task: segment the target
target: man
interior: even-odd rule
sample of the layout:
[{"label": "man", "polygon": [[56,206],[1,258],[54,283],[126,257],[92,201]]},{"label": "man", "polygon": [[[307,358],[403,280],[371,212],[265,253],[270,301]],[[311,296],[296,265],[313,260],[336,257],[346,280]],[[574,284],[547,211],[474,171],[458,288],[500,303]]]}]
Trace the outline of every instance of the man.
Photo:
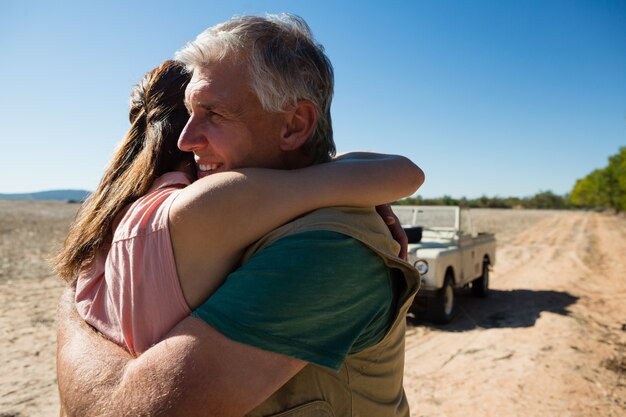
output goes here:
[{"label": "man", "polygon": [[[404,347],[404,317],[417,287],[417,273],[397,256],[398,248],[380,218],[370,209],[327,209],[314,212],[271,232],[247,251],[241,266],[192,316],[180,322],[165,339],[136,358],[98,336],[78,319],[69,296],[61,302],[58,326],[58,379],[63,405],[69,415],[298,416],[336,415],[409,416],[408,407],[402,386]],[[327,161],[334,152],[330,112],[333,84],[332,68],[321,47],[315,44],[306,23],[297,17],[279,16],[236,18],[207,30],[177,55],[194,73],[185,95],[190,118],[179,140],[180,149],[194,153],[200,177],[230,169],[254,166],[293,169]]]}]

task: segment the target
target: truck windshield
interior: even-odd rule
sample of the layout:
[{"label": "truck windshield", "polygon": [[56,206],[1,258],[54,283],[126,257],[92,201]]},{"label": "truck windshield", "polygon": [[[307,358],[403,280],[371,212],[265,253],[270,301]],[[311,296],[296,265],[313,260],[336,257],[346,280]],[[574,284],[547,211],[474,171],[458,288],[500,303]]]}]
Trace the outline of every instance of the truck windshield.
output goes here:
[{"label": "truck windshield", "polygon": [[457,223],[457,207],[425,206],[392,206],[392,209],[399,219],[402,226],[407,227],[416,225],[421,226],[425,229],[449,229],[453,230],[458,227]]}]

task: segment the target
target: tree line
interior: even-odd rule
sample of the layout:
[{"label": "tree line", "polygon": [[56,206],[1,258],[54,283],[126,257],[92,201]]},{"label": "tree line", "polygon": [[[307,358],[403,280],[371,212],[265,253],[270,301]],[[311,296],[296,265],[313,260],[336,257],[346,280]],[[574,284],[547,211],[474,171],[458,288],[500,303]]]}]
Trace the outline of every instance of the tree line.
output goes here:
[{"label": "tree line", "polygon": [[626,147],[622,147],[617,154],[609,157],[608,164],[605,168],[595,170],[585,177],[578,180],[569,194],[563,195],[556,194],[551,191],[541,191],[533,196],[527,197],[491,197],[483,196],[475,199],[461,198],[454,198],[447,195],[437,198],[425,198],[418,196],[404,199],[394,203],[401,205],[451,205],[474,208],[516,208],[539,209],[569,209],[580,208],[601,210],[606,209],[611,209],[617,212],[626,211]]},{"label": "tree line", "polygon": [[437,198],[424,198],[419,196],[407,198],[394,203],[400,205],[440,205],[457,206],[475,208],[512,208],[545,209],[566,209],[574,207],[566,196],[557,195],[550,191],[542,191],[530,197],[491,197],[483,196],[474,199],[470,199],[463,197],[458,199],[447,195]]}]

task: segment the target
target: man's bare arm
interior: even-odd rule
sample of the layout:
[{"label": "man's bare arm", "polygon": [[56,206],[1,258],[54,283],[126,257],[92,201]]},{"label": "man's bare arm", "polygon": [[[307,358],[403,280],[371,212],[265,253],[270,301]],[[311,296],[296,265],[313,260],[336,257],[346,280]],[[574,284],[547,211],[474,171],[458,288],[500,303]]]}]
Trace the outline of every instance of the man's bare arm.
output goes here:
[{"label": "man's bare arm", "polygon": [[113,381],[119,380],[123,372],[124,366],[131,357],[128,353],[121,349],[113,351],[105,357],[101,358],[96,355],[90,355],[91,351],[98,348],[100,343],[107,342],[79,317],[74,304],[74,291],[68,288],[60,299],[57,314],[57,377],[62,405],[68,415],[99,415],[91,410],[106,405],[107,395],[114,387]]},{"label": "man's bare arm", "polygon": [[101,337],[82,321],[75,310],[72,292],[68,290],[60,302],[58,324],[57,372],[62,404],[68,416],[155,416],[159,415],[178,416],[242,416],[268,397],[305,366],[305,362],[232,341],[201,321],[191,317],[185,319],[170,332],[165,340],[152,347],[138,358],[134,358],[119,346]]}]

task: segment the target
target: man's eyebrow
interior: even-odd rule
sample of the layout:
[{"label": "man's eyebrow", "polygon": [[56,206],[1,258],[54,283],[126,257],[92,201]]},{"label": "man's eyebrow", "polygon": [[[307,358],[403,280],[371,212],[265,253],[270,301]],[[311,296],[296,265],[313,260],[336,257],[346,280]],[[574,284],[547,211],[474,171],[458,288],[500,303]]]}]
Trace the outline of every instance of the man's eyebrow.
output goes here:
[{"label": "man's eyebrow", "polygon": [[[223,101],[218,98],[214,98],[210,101],[203,101],[200,99],[193,101],[195,105],[206,111],[218,113],[224,115],[235,116],[241,112],[240,106],[235,106],[231,102]],[[191,104],[192,100],[186,98],[184,99],[185,107],[191,112]]]},{"label": "man's eyebrow", "polygon": [[199,99],[193,100],[185,96],[184,101],[184,105],[187,107],[191,107],[191,103],[193,102],[194,103],[198,106],[206,110],[211,110],[219,108],[225,107],[224,105],[218,102],[210,101],[203,101]]},{"label": "man's eyebrow", "polygon": [[234,104],[229,102],[225,102],[218,100],[217,101],[205,102],[198,101],[198,105],[206,111],[218,113],[223,116],[237,116],[241,111],[239,106],[234,106]]},{"label": "man's eyebrow", "polygon": [[[196,100],[195,102],[197,106],[207,111],[213,111],[216,107],[216,106],[210,103],[204,103],[200,101]],[[186,109],[191,112],[192,108],[192,100],[185,98],[183,101]]]},{"label": "man's eyebrow", "polygon": [[209,111],[212,111],[219,107],[219,106],[212,103],[207,103],[199,102],[198,105],[202,108]]}]

